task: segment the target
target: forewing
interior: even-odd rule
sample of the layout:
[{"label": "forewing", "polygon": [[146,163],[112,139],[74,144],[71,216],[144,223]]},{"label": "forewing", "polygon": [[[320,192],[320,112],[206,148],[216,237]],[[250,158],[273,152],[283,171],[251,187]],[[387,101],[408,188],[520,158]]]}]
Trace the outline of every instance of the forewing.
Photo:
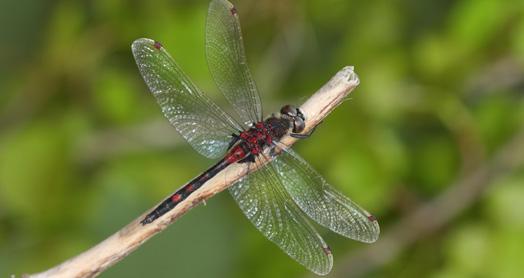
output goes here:
[{"label": "forewing", "polygon": [[326,275],[332,268],[332,255],[326,243],[308,221],[303,213],[285,190],[275,171],[270,163],[251,173],[230,188],[230,192],[244,213],[260,232],[277,245],[287,254],[313,272],[320,275]]},{"label": "forewing", "polygon": [[133,42],[132,51],[141,74],[160,106],[164,115],[176,129],[198,153],[210,158],[216,158],[222,155],[226,150],[230,141],[231,133],[237,133],[240,128],[238,124],[209,98],[198,89],[159,43],[147,38],[142,38]]},{"label": "forewing", "polygon": [[374,216],[373,216],[331,186],[306,162],[297,154],[290,149],[288,149],[275,158],[273,163],[284,186],[295,202],[308,216],[317,222],[333,231],[349,238],[363,242],[371,243],[377,240],[380,232],[378,223]]},{"label": "forewing", "polygon": [[225,0],[214,0],[210,3],[206,25],[206,53],[209,69],[218,88],[235,109],[243,123],[247,125],[262,120],[262,111],[259,94],[247,64],[243,45],[243,41],[237,12],[234,6],[229,2]]}]

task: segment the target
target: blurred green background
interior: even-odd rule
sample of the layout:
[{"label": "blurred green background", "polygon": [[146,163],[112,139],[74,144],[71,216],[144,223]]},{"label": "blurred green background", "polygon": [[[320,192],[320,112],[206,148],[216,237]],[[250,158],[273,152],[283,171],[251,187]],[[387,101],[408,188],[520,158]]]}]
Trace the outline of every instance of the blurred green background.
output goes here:
[{"label": "blurred green background", "polygon": [[[335,256],[334,272],[328,277],[523,277],[524,243],[524,33],[524,2],[479,0],[446,1],[247,0],[235,2],[240,15],[248,60],[261,93],[266,113],[277,110],[283,103],[300,104],[344,65],[354,65],[362,84],[317,130],[313,137],[294,146],[328,181],[378,217],[383,234],[373,246],[355,242],[321,229]],[[0,13],[0,276],[43,271],[103,240],[212,164],[189,147],[165,120],[139,74],[129,47],[134,39],[146,36],[160,41],[198,85],[223,104],[208,73],[204,55],[204,27],[208,1],[132,1],[110,0],[78,1],[1,0]],[[226,192],[195,209],[100,277],[311,277],[309,273],[268,241],[250,224]]]}]

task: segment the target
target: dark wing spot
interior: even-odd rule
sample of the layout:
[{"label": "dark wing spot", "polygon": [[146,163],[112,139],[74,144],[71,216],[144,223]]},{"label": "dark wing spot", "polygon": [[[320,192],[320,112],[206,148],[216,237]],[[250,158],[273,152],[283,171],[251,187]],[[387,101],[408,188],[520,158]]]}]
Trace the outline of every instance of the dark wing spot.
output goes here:
[{"label": "dark wing spot", "polygon": [[157,49],[159,50],[163,47],[161,43],[157,41],[155,41],[153,46]]},{"label": "dark wing spot", "polygon": [[332,253],[332,252],[329,246],[327,246],[323,248],[324,253],[327,255],[333,254]]},{"label": "dark wing spot", "polygon": [[377,221],[377,219],[374,215],[370,215],[367,217],[370,221],[373,221],[371,222]]},{"label": "dark wing spot", "polygon": [[233,6],[230,10],[231,14],[233,15],[237,15],[237,9],[234,7]]}]

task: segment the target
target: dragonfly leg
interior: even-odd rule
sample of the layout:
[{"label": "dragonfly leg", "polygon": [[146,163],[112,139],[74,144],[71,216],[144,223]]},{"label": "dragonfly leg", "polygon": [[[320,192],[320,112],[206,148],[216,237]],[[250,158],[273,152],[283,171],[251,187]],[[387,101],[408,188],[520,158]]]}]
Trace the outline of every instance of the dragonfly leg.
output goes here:
[{"label": "dragonfly leg", "polygon": [[293,133],[290,134],[290,136],[298,139],[305,139],[310,137],[312,133],[312,131],[305,134]]},{"label": "dragonfly leg", "polygon": [[[305,139],[310,137],[316,129],[318,125],[316,126],[308,132],[304,134],[296,133],[291,133],[290,136],[299,139]],[[320,124],[323,122],[318,123]]]}]

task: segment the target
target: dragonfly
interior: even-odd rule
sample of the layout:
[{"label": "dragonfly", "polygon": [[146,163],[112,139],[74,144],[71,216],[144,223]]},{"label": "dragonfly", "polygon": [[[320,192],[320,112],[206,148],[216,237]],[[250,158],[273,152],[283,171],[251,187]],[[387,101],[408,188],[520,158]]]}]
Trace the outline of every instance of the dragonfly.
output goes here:
[{"label": "dragonfly", "polygon": [[311,223],[310,219],[336,233],[361,242],[370,243],[377,241],[380,231],[377,219],[326,182],[306,161],[280,141],[287,135],[302,139],[312,134],[305,132],[305,117],[301,110],[291,105],[284,105],[278,113],[264,119],[259,93],[247,64],[237,9],[227,0],[214,0],[210,3],[206,22],[205,50],[209,70],[219,90],[233,107],[234,116],[228,114],[199,89],[183,71],[160,42],[145,38],[135,40],[132,45],[132,51],[140,73],[160,106],[164,115],[184,139],[200,154],[211,159],[221,159],[207,170],[183,186],[162,202],[141,221],[142,226],[150,224],[175,207],[219,173],[235,163],[247,163],[249,173],[229,188],[230,193],[244,214],[260,232],[292,258],[316,274],[324,275],[330,272],[333,264],[333,258],[331,250]]}]

